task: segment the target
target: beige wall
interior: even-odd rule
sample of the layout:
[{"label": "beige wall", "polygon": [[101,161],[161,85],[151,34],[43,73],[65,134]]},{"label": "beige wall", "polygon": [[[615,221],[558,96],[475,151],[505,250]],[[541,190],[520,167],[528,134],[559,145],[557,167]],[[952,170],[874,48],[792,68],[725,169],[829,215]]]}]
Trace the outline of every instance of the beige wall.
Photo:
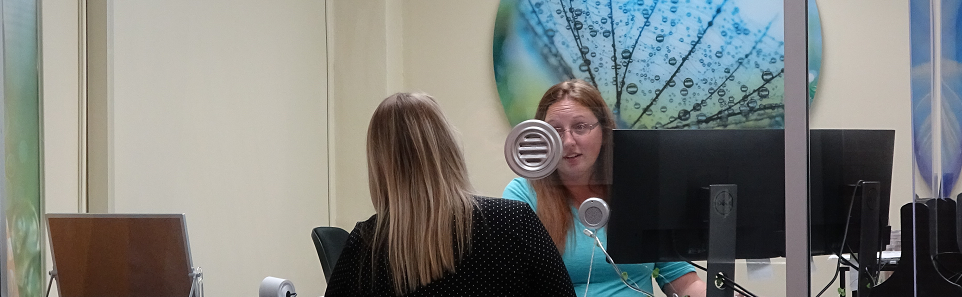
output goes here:
[{"label": "beige wall", "polygon": [[[327,71],[325,1],[184,1],[109,1],[106,66],[109,72],[105,112],[93,115],[107,125],[105,146],[97,149],[106,156],[106,199],[103,210],[119,213],[186,213],[194,264],[204,269],[206,293],[215,296],[255,295],[262,278],[272,276],[290,279],[305,296],[322,295],[323,277],[314,247],[308,236],[310,228],[330,224],[328,206]],[[45,184],[47,212],[78,212],[78,118],[77,63],[79,52],[77,1],[44,1],[43,34],[44,38]]]},{"label": "beige wall", "polygon": [[[893,229],[901,229],[899,208],[913,199],[912,179],[910,97],[909,1],[822,1],[818,2],[823,31],[823,64],[815,102],[811,110],[811,128],[892,129],[896,131],[896,140],[889,221]],[[830,280],[834,263],[823,257],[817,257],[815,263],[819,269],[813,277],[812,287],[815,295]],[[833,292],[837,287],[837,283],[829,292]]]},{"label": "beige wall", "polygon": [[331,83],[332,117],[335,126],[333,155],[335,190],[331,196],[335,204],[335,225],[350,229],[357,221],[367,219],[373,212],[367,187],[366,162],[364,148],[368,120],[379,102],[389,94],[401,91],[423,91],[435,96],[446,115],[459,132],[472,181],[478,194],[499,197],[504,187],[514,175],[503,162],[503,142],[510,129],[499,101],[493,76],[491,40],[498,1],[332,1],[329,37],[331,41]]},{"label": "beige wall", "polygon": [[262,278],[272,276],[291,279],[305,296],[319,295],[323,278],[309,234],[312,227],[329,224],[328,214],[327,95],[326,80],[325,2],[315,1],[114,1],[112,11],[112,85],[110,103],[110,199],[113,212],[187,213],[193,262],[204,269],[206,293],[212,296],[254,295]]},{"label": "beige wall", "polygon": [[388,46],[388,32],[398,24],[390,23],[385,10],[392,3],[385,1],[328,1],[329,7],[328,16],[329,64],[330,74],[329,79],[331,146],[332,186],[331,197],[333,214],[333,225],[349,230],[353,229],[355,223],[366,219],[373,214],[373,208],[368,195],[365,153],[365,137],[370,116],[380,100],[395,91],[398,77],[396,64],[400,59],[387,59],[398,55],[389,55],[388,52],[397,50],[398,46]]},{"label": "beige wall", "polygon": [[912,200],[910,89],[910,62],[908,1],[885,1],[885,5],[876,1],[819,1],[819,12],[822,19],[824,52],[822,69],[815,102],[811,111],[811,128],[896,129],[896,143],[893,173],[892,202],[890,221],[895,229],[900,229],[897,208]]},{"label": "beige wall", "polygon": [[[49,213],[78,213],[82,208],[81,192],[80,141],[80,121],[79,74],[78,1],[41,1],[41,26],[42,34],[41,46],[43,66],[42,75],[43,148],[44,212]],[[52,270],[49,243],[44,230],[45,272]],[[51,296],[57,296],[55,289]]]}]

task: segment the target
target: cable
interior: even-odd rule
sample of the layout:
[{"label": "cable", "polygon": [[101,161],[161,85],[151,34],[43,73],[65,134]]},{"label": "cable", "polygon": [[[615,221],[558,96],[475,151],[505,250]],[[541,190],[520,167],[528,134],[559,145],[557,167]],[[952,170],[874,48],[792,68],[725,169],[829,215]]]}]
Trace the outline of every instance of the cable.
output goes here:
[{"label": "cable", "polygon": [[588,229],[584,229],[583,232],[586,235],[594,239],[597,246],[600,247],[606,258],[609,263],[615,271],[620,277],[619,278],[627,287],[633,290],[643,294],[649,297],[656,297],[652,294],[640,288],[637,283],[631,280],[632,284],[627,283],[630,279],[626,278],[626,273],[622,272],[617,266],[614,261],[607,252],[597,236],[593,232]]},{"label": "cable", "polygon": [[[851,198],[847,216],[846,217],[846,222],[841,243],[839,246],[842,250],[846,245],[846,241],[850,223],[854,201],[855,195],[859,187],[863,184],[864,180],[859,180],[856,185]],[[837,252],[838,258],[836,267],[835,272],[832,279],[815,297],[819,297],[834,283],[838,276],[840,271],[839,270],[843,258],[840,254],[842,253]]]},{"label": "cable", "polygon": [[593,246],[589,263],[589,269],[586,283],[585,292],[584,296],[587,297],[588,295],[588,289],[590,285],[591,274],[593,266],[593,262],[595,249],[595,246]]},{"label": "cable", "polygon": [[[730,284],[734,290],[743,295],[751,297],[757,297],[757,296],[738,284],[733,280],[724,275],[720,275],[723,279],[726,284]],[[707,268],[701,266],[688,260],[684,261],[693,266],[706,272],[708,272]],[[711,277],[713,276],[708,276]]]},{"label": "cable", "polygon": [[[935,267],[939,267],[940,266],[936,258],[937,255],[934,255],[930,256],[930,262],[931,260],[933,266]],[[935,269],[936,273],[941,277],[947,280],[949,279],[944,276],[940,270],[941,269]],[[962,286],[953,282],[948,283],[959,289],[959,291],[962,291]]]}]

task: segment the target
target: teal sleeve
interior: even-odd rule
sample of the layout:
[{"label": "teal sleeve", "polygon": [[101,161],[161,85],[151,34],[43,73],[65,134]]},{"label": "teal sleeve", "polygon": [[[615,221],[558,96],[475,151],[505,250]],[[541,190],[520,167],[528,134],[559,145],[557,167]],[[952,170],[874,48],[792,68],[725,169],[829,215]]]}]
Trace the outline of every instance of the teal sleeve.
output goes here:
[{"label": "teal sleeve", "polygon": [[515,178],[505,187],[502,198],[519,201],[527,203],[535,213],[537,210],[537,202],[536,195],[527,180],[523,178]]},{"label": "teal sleeve", "polygon": [[660,287],[664,288],[665,285],[690,272],[696,272],[693,266],[685,262],[661,262],[659,263],[655,263],[655,267],[659,270],[659,277],[655,279]]}]

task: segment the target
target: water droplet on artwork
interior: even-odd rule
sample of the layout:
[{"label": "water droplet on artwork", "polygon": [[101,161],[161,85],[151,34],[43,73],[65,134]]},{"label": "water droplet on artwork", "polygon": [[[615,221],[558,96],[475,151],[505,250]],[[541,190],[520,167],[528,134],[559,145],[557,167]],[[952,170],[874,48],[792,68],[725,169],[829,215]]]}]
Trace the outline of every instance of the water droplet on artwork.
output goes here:
[{"label": "water droplet on artwork", "polygon": [[762,75],[762,79],[767,82],[767,81],[771,81],[769,80],[773,79],[773,75],[771,71],[766,71],[768,70],[764,71]]}]

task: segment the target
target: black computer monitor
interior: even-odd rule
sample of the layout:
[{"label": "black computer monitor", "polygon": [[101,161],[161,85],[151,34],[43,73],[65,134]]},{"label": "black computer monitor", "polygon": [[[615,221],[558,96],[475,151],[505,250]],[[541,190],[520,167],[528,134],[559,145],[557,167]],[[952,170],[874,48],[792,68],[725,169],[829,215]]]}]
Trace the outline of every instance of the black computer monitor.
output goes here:
[{"label": "black computer monitor", "polygon": [[738,217],[736,243],[753,242],[752,248],[736,247],[736,258],[769,258],[785,256],[784,215],[784,130],[614,130],[614,165],[608,229],[608,251],[617,263],[645,263],[708,259],[708,240],[709,202],[707,188],[713,184],[737,184]]},{"label": "black computer monitor", "polygon": [[[640,263],[706,260],[708,255],[709,186],[713,184],[737,184],[737,217],[735,258],[743,259],[785,257],[785,206],[784,130],[766,130],[614,130],[614,171],[610,203],[611,215],[608,225],[608,251],[617,263]],[[813,190],[812,215],[814,252],[829,255],[833,243],[840,241],[848,205],[844,185],[877,178],[882,184],[885,208],[890,190],[892,151],[895,131],[861,130],[812,130],[811,160],[822,165],[812,168]],[[859,236],[850,234],[848,241],[854,244]],[[858,225],[854,219],[849,225]],[[887,210],[880,217],[887,217]]]},{"label": "black computer monitor", "polygon": [[[879,231],[877,249],[883,251],[890,238],[889,216],[895,131],[891,130],[812,130],[810,137],[810,192],[811,254],[816,255],[824,255],[838,253],[860,252],[862,187],[858,186],[859,181],[879,181],[879,223],[875,229]],[[845,240],[846,247],[841,246],[849,210],[851,205],[851,217],[848,221],[848,234]]]}]

